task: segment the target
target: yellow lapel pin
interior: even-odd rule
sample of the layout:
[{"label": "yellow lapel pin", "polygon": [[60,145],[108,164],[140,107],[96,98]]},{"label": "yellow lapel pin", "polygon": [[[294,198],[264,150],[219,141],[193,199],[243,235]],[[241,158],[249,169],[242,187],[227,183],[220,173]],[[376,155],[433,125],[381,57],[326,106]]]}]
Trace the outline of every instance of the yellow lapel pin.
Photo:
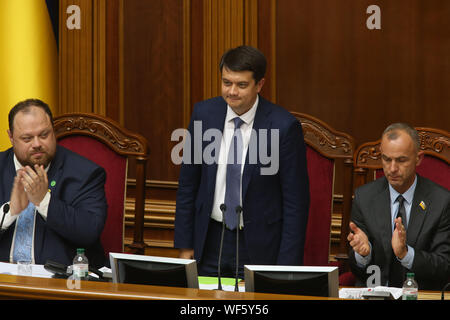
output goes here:
[{"label": "yellow lapel pin", "polygon": [[423,209],[421,210],[426,210],[426,206],[424,202],[422,200],[419,204],[419,206]]}]

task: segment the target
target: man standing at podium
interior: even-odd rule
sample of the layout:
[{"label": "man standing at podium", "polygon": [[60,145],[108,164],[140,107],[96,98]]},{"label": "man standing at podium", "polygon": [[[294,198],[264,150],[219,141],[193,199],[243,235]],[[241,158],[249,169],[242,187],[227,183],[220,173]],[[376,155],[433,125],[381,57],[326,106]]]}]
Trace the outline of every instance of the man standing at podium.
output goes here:
[{"label": "man standing at podium", "polygon": [[[220,63],[222,96],[195,104],[189,128],[192,144],[184,146],[177,196],[175,227],[175,247],[180,248],[180,257],[197,259],[199,275],[217,276],[219,251],[222,246],[221,267],[222,276],[235,276],[236,255],[239,255],[239,275],[243,277],[243,264],[255,264],[302,265],[309,203],[309,185],[306,164],[306,153],[301,124],[286,110],[269,102],[259,95],[265,81],[266,59],[260,51],[250,46],[241,46],[228,51],[223,55]],[[203,141],[196,144],[195,137],[203,137]],[[222,223],[225,224],[222,241]],[[214,138],[206,138],[210,133]]]},{"label": "man standing at podium", "polygon": [[414,272],[420,289],[441,290],[450,277],[450,192],[444,188],[429,180],[416,174],[416,168],[421,162],[424,156],[420,148],[420,139],[416,130],[407,124],[395,123],[386,128],[382,136],[380,148],[383,170],[385,176],[361,187],[356,190],[352,208],[350,228],[351,232],[348,237],[351,247],[350,261],[353,273],[363,282],[367,277],[366,268],[371,265],[378,265],[381,270],[381,284],[401,288],[407,272]]}]

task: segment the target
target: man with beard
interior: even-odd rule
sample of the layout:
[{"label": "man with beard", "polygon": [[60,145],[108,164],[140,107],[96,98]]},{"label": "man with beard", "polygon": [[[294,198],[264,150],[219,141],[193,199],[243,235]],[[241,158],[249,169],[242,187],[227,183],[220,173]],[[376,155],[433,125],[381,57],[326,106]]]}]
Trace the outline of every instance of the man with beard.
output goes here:
[{"label": "man with beard", "polygon": [[52,113],[48,105],[39,99],[30,99],[17,103],[9,113],[9,127],[8,134],[13,147],[0,153],[0,172],[2,179],[0,183],[0,261],[15,263],[20,260],[27,260],[37,264],[45,264],[48,259],[67,265],[71,264],[77,248],[84,248],[90,264],[97,267],[105,265],[105,258],[100,238],[106,220],[107,208],[104,187],[106,176],[104,169],[85,158],[58,145],[54,134]]}]

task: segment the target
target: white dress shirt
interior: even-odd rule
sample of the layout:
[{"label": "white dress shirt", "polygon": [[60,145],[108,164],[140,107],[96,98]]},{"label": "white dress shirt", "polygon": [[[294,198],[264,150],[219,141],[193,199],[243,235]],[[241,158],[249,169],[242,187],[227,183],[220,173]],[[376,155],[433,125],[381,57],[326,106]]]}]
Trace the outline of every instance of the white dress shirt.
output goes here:
[{"label": "white dress shirt", "polygon": [[[243,144],[241,175],[242,176],[252,130],[255,116],[259,100],[259,97],[257,96],[255,103],[248,111],[240,116],[235,113],[230,106],[227,106],[227,111],[221,143],[218,161],[218,166],[216,176],[216,181],[213,206],[211,218],[219,222],[222,222],[222,213],[219,206],[224,203],[226,184],[226,174],[228,153],[235,128],[233,119],[238,116],[244,121],[240,128],[242,134]],[[243,227],[243,217],[241,214],[240,227]],[[242,205],[242,178],[241,180],[241,207]]]}]

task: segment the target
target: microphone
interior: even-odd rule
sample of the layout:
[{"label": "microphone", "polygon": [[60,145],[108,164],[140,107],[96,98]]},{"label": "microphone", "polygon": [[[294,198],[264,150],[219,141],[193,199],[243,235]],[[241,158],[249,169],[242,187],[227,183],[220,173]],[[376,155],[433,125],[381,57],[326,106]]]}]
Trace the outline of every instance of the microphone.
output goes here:
[{"label": "microphone", "polygon": [[220,206],[220,209],[222,213],[222,228],[220,245],[219,249],[218,266],[218,290],[222,290],[221,277],[221,260],[223,244],[224,236],[225,223],[224,214],[226,210],[226,206],[223,202]]},{"label": "microphone", "polygon": [[242,207],[239,205],[238,205],[235,210],[236,210],[237,218],[236,238],[236,265],[235,284],[235,292],[238,292],[238,277],[239,257],[239,238],[240,220],[240,216],[242,212]]},{"label": "microphone", "polygon": [[3,214],[0,224],[0,233],[1,231],[1,230],[5,216],[9,211],[10,210],[10,206],[7,202],[3,207]]}]

